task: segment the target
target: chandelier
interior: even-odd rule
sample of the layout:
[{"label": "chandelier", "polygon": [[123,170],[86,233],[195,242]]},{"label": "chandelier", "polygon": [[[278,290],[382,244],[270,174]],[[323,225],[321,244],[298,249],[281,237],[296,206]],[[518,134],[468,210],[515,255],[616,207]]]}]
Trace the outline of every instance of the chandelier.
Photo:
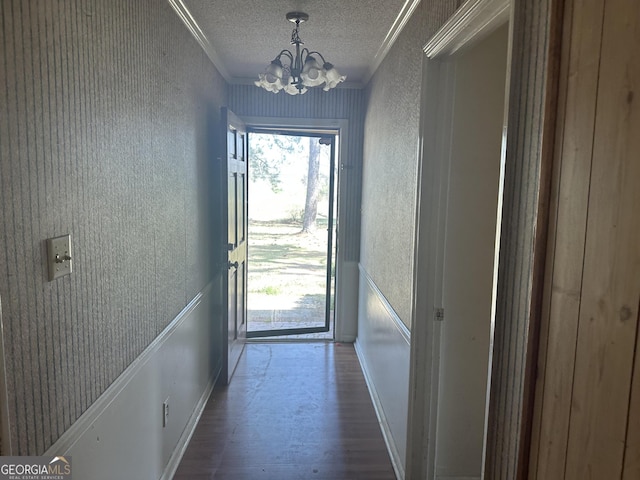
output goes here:
[{"label": "chandelier", "polygon": [[324,84],[323,90],[327,91],[335,87],[346,79],[346,75],[341,75],[331,63],[325,61],[324,57],[319,52],[300,47],[303,43],[299,36],[299,25],[309,19],[308,14],[301,12],[290,12],[286,14],[286,19],[295,24],[291,37],[291,44],[295,46],[295,53],[285,49],[280,52],[262,74],[259,75],[259,80],[253,83],[257,86],[261,87],[270,92],[277,93],[282,90],[291,95],[303,94],[307,92],[307,87],[315,87]]}]

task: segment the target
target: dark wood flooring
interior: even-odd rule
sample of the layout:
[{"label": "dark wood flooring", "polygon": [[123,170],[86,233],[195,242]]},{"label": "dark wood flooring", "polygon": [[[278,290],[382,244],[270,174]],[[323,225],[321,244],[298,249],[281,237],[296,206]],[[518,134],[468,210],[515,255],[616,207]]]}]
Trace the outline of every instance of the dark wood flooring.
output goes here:
[{"label": "dark wood flooring", "polygon": [[281,480],[298,479],[337,480],[360,479],[372,480],[396,479],[359,363],[352,345],[328,343],[248,343],[229,386],[215,389],[206,406],[200,421],[176,473],[174,480],[222,479],[245,480]]}]

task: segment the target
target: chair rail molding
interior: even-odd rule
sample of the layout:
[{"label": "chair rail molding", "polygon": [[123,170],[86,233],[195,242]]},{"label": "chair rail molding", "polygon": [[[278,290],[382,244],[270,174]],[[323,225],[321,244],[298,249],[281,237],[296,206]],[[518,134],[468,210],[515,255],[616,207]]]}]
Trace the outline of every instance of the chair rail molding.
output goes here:
[{"label": "chair rail molding", "polygon": [[358,333],[354,346],[364,375],[395,473],[398,479],[405,479],[406,426],[408,397],[410,345],[411,333],[390,304],[363,266],[359,265],[359,277],[360,299]]},{"label": "chair rail molding", "polygon": [[[79,477],[99,480],[111,478],[151,478],[170,479],[175,472],[220,372],[221,363],[216,352],[218,347],[215,343],[215,326],[211,319],[213,282],[209,284],[194,297],[172,321],[57,441],[43,453],[47,456],[68,455],[77,456],[73,467]],[[160,420],[161,406],[166,399],[170,399],[171,413],[165,425]],[[121,460],[114,465],[113,457]]]}]

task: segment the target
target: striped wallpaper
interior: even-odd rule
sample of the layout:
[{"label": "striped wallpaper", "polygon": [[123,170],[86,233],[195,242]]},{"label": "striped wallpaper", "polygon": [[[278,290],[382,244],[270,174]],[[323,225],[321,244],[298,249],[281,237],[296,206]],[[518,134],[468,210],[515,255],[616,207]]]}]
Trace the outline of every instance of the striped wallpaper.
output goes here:
[{"label": "striped wallpaper", "polygon": [[[219,107],[226,104],[240,116],[339,118],[348,119],[351,138],[345,163],[354,167],[353,174],[346,176],[350,217],[342,219],[344,228],[351,230],[345,258],[358,261],[360,254],[360,207],[366,93],[360,90],[311,91],[300,97],[274,95],[246,85],[227,86],[165,0],[60,0],[4,0],[0,4],[0,210],[0,294],[4,332],[11,436],[1,441],[5,452],[22,455],[40,455],[63,433],[209,281],[210,235],[207,182],[212,133],[216,131]],[[538,210],[545,109],[546,71],[550,56],[548,21],[555,1],[516,0],[511,102],[520,104],[509,124],[504,220],[501,263],[489,427],[487,478],[515,478],[521,442],[525,363],[534,287],[533,252],[539,240],[533,220]],[[44,239],[71,233],[75,272],[71,275],[48,283],[44,254]],[[424,8],[451,6],[455,0],[424,0]],[[392,128],[382,126],[383,137],[370,145],[383,144],[396,133]],[[428,14],[422,19],[426,34],[432,29]],[[376,237],[365,231],[367,241]]]},{"label": "striped wallpaper", "polygon": [[455,11],[455,0],[423,0],[418,7],[373,77],[367,89],[368,101],[364,130],[364,144],[362,212],[362,239],[361,264],[392,306],[407,328],[411,329],[416,207],[419,165],[420,125],[423,45]]},{"label": "striped wallpaper", "polygon": [[[0,156],[0,293],[5,344],[10,438],[2,441],[16,455],[41,455],[88,407],[211,279],[208,265],[210,238],[207,181],[212,132],[216,129],[219,107],[226,102],[226,85],[165,0],[66,0],[62,1],[4,0],[0,5]],[[44,239],[71,233],[74,274],[49,282],[47,278]]]},{"label": "striped wallpaper", "polygon": [[513,4],[513,50],[511,60],[511,76],[502,224],[498,278],[491,386],[489,409],[485,478],[508,480],[526,478],[531,408],[536,361],[535,354],[535,329],[540,317],[540,302],[545,256],[548,187],[555,115],[555,65],[558,58],[558,10],[563,2],[552,0],[514,0]]}]

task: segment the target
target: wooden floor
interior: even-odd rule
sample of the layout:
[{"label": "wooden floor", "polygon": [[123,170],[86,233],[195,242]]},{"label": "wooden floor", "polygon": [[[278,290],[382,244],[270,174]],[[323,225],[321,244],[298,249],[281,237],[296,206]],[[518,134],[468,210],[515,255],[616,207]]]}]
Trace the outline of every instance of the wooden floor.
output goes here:
[{"label": "wooden floor", "polygon": [[250,480],[267,479],[272,480],[307,479],[330,480],[365,479],[396,479],[366,385],[353,346],[348,344],[318,343],[248,343],[229,387],[214,390],[175,476],[175,480],[217,479]]}]

